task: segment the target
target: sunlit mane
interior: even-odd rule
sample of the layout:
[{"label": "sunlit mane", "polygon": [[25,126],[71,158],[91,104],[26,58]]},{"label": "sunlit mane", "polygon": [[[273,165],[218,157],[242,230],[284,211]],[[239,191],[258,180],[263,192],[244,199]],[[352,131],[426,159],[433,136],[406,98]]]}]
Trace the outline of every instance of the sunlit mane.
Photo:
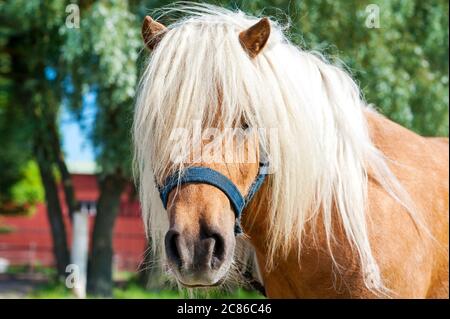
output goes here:
[{"label": "sunlit mane", "polygon": [[275,171],[270,177],[270,212],[267,218],[270,222],[267,268],[273,266],[276,256],[285,256],[294,245],[301,245],[305,224],[321,214],[329,243],[333,242],[332,223],[332,210],[336,208],[346,234],[360,260],[366,286],[377,291],[384,287],[369,243],[365,212],[367,194],[368,172],[382,184],[389,193],[402,203],[408,203],[407,196],[388,168],[382,156],[371,142],[363,112],[368,110],[355,83],[345,71],[329,63],[317,54],[305,51],[289,42],[277,22],[271,21],[271,34],[267,45],[256,58],[250,59],[238,40],[238,33],[257,22],[257,18],[207,5],[190,5],[180,8],[171,8],[171,12],[184,13],[186,17],[171,26],[151,56],[141,80],[134,119],[135,162],[144,219],[149,234],[156,243],[162,243],[163,234],[168,228],[167,214],[163,209],[155,183],[161,183],[165,173],[179,169],[169,160],[173,145],[168,140],[174,128],[190,128],[195,120],[199,120],[207,128],[217,116],[217,107],[220,101],[220,118],[225,127],[233,127],[238,119],[244,118],[250,127],[278,128],[278,143],[269,144],[265,138],[260,139],[261,147],[266,150]]}]

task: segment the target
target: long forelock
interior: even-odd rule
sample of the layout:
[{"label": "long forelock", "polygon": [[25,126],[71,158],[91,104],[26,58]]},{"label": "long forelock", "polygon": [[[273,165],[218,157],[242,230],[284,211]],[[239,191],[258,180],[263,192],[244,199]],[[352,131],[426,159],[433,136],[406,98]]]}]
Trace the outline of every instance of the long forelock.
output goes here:
[{"label": "long forelock", "polygon": [[231,127],[243,117],[250,127],[277,128],[278,143],[271,143],[261,135],[260,144],[267,153],[275,172],[271,177],[268,243],[268,269],[273,265],[278,251],[285,257],[294,245],[300,246],[306,222],[321,212],[329,244],[333,239],[331,216],[333,205],[337,207],[346,235],[359,256],[366,286],[374,290],[383,290],[383,285],[377,265],[371,251],[366,224],[367,174],[369,167],[376,172],[390,194],[406,202],[406,197],[378,151],[371,143],[364,115],[365,105],[357,85],[345,71],[329,63],[317,54],[305,51],[293,45],[284,37],[282,27],[271,20],[271,35],[265,48],[254,60],[250,59],[239,43],[238,33],[256,22],[257,18],[245,16],[242,12],[233,12],[211,6],[192,4],[179,10],[188,16],[171,26],[151,56],[141,80],[134,121],[135,163],[138,176],[143,215],[146,227],[156,247],[162,247],[163,232],[168,229],[168,222],[154,181],[161,183],[165,173],[183,168],[182,164],[174,164],[170,161],[171,145],[168,138],[175,128],[191,129],[194,121],[200,121],[203,127],[211,127],[217,119],[220,104],[220,117],[223,127]]}]

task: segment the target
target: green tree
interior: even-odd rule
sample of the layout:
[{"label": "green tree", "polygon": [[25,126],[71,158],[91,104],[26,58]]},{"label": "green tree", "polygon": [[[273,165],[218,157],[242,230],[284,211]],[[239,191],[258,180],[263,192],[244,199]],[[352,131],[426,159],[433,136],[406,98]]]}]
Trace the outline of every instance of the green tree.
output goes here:
[{"label": "green tree", "polygon": [[131,12],[127,1],[113,1],[94,2],[88,5],[83,3],[80,29],[66,29],[67,40],[63,48],[66,61],[71,65],[73,83],[75,88],[95,91],[97,108],[96,118],[91,137],[96,150],[96,159],[101,170],[98,177],[100,189],[100,196],[98,200],[88,272],[88,293],[107,296],[112,295],[112,267],[113,251],[112,242],[114,223],[119,210],[120,196],[131,177],[131,154],[130,139],[131,117],[137,79],[137,70],[136,63],[141,45],[139,31],[139,22]]},{"label": "green tree", "polygon": [[[64,89],[62,80],[65,75],[58,71],[62,69],[59,49],[63,39],[58,31],[65,14],[65,1],[50,2],[32,0],[34,1],[8,1],[0,3],[0,19],[2,23],[1,29],[2,75],[3,83],[7,83],[4,104],[2,108],[2,118],[1,129],[6,130],[9,147],[5,153],[17,162],[11,164],[12,172],[20,170],[31,157],[36,161],[45,193],[45,198],[53,242],[53,249],[59,278],[65,277],[65,268],[70,261],[65,228],[60,201],[58,196],[56,172],[62,177],[67,199],[71,198],[70,190],[71,181],[67,179],[67,171],[60,145],[60,139],[57,124],[57,118]],[[5,179],[1,179],[6,183],[10,193],[14,190],[14,178]],[[2,176],[9,172],[2,169]],[[18,155],[18,147],[22,153]]]}]

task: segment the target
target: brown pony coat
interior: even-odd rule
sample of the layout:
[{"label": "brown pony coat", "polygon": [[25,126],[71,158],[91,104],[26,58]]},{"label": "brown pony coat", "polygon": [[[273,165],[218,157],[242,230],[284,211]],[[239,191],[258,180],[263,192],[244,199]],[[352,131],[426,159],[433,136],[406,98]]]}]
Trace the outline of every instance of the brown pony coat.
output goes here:
[{"label": "brown pony coat", "polygon": [[[379,115],[367,111],[367,118],[372,139],[374,143],[388,159],[389,166],[413,199],[427,226],[435,238],[435,241],[419,230],[407,211],[397,202],[386,194],[385,190],[375,181],[369,178],[368,210],[367,215],[371,247],[380,268],[384,284],[391,290],[390,297],[399,298],[449,298],[448,250],[449,230],[448,200],[449,180],[449,157],[448,138],[424,138]],[[337,239],[332,248],[336,259],[341,268],[337,270],[333,265],[330,254],[326,247],[325,233],[318,221],[313,237],[311,231],[307,231],[303,241],[304,246],[299,261],[296,249],[292,250],[287,259],[279,261],[270,271],[265,270],[265,248],[267,228],[264,218],[254,218],[258,214],[264,214],[265,204],[256,209],[254,205],[249,207],[244,215],[243,226],[256,250],[267,294],[271,298],[372,298],[377,297],[365,287],[358,260],[338,223],[334,222],[334,231]],[[262,190],[254,202],[263,202],[264,190]]]}]

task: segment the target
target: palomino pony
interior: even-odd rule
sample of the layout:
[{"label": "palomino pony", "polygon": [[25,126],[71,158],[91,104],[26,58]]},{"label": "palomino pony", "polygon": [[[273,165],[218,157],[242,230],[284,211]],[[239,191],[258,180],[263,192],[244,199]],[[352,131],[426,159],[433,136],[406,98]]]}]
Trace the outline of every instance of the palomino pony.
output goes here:
[{"label": "palomino pony", "polygon": [[[143,215],[147,231],[161,251],[176,280],[186,287],[206,287],[221,284],[232,266],[238,237],[250,242],[255,251],[267,296],[277,298],[448,298],[448,227],[449,151],[447,139],[421,137],[378,114],[364,103],[357,86],[347,73],[313,53],[304,51],[287,41],[278,23],[267,18],[257,19],[209,5],[191,5],[169,10],[188,13],[187,17],[167,27],[146,16],[142,31],[145,43],[152,52],[141,81],[134,119],[135,164],[138,174]],[[228,155],[235,155],[238,145],[247,155],[226,160]],[[229,127],[242,133],[224,134]]]}]

